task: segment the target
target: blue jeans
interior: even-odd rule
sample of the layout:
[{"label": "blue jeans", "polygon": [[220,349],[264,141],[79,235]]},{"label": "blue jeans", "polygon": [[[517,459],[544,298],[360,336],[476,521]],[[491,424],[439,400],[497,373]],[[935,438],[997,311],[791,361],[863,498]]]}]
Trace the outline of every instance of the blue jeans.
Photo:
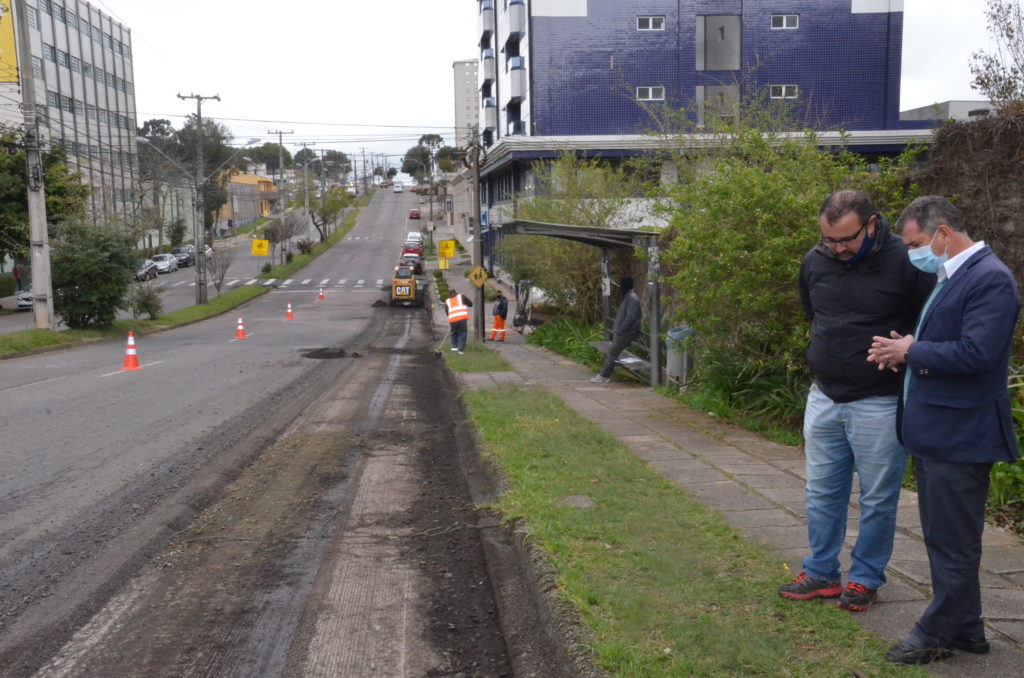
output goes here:
[{"label": "blue jeans", "polygon": [[859,532],[851,554],[852,564],[848,579],[870,588],[878,588],[886,582],[884,571],[892,552],[900,487],[908,456],[896,436],[897,396],[878,396],[847,403],[835,403],[815,385],[810,389],[804,419],[804,429],[807,481],[805,490],[810,554],[803,562],[803,568],[812,578],[830,581],[842,581],[838,557],[845,538],[847,515],[854,470],[858,475],[860,486],[860,515]]},{"label": "blue jeans", "polygon": [[468,320],[460,320],[450,324],[450,343],[452,348],[459,351],[464,351],[468,333]]}]

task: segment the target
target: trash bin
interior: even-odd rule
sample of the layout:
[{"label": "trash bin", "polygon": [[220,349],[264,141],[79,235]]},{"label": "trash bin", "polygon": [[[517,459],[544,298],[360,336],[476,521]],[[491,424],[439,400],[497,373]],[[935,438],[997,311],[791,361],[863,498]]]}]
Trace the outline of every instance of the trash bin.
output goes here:
[{"label": "trash bin", "polygon": [[689,348],[692,343],[692,339],[696,337],[696,331],[688,326],[682,325],[671,329],[667,331],[666,352],[666,375],[670,378],[674,378],[681,385],[685,386],[688,382],[688,378],[693,366]]}]

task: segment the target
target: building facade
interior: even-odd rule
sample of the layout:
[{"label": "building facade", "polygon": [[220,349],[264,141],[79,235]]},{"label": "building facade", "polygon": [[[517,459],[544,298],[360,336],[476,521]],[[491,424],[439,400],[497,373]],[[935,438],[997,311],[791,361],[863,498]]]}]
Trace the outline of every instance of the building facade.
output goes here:
[{"label": "building facade", "polygon": [[472,139],[472,131],[478,127],[479,121],[478,68],[479,64],[477,59],[453,62],[454,86],[454,108],[455,144],[456,148],[462,148],[469,144]]},{"label": "building facade", "polygon": [[262,217],[270,215],[273,201],[277,198],[277,191],[271,178],[256,174],[243,173],[232,175],[228,185],[228,201],[221,207],[216,220],[216,227],[219,234],[226,235],[231,233],[233,229],[247,225]]},{"label": "building facade", "polygon": [[[138,211],[136,134],[137,130],[130,30],[84,0],[26,0],[32,72],[35,78],[36,105],[43,146],[63,147],[71,170],[79,172],[93,189],[90,204],[93,214],[99,218],[119,216],[134,218]],[[18,105],[0,106],[0,118],[8,125],[21,126],[23,121]],[[0,95],[5,103],[20,102],[21,94],[17,83],[0,84]]]},{"label": "building facade", "polygon": [[898,128],[903,0],[776,0],[770,3],[739,0],[641,0],[637,2],[614,2],[607,0],[478,0],[478,35],[480,51],[479,98],[486,144],[508,135],[539,135],[544,136],[640,134],[655,127],[651,108],[686,109],[692,121],[701,124],[710,116],[732,116],[741,98],[761,92],[767,97],[787,100],[807,126],[816,129],[881,130]]}]

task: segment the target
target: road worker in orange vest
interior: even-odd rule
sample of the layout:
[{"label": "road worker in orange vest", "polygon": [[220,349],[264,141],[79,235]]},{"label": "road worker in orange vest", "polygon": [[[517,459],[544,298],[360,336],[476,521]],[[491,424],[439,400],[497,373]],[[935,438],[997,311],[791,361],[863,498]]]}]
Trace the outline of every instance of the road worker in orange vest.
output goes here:
[{"label": "road worker in orange vest", "polygon": [[504,342],[506,333],[505,328],[505,323],[508,312],[508,301],[499,288],[496,301],[492,309],[493,319],[493,326],[490,336],[490,341],[500,341]]},{"label": "road worker in orange vest", "polygon": [[469,308],[473,305],[470,299],[453,289],[445,303],[447,309],[450,332],[451,351],[456,351],[460,354],[464,353],[468,332]]}]

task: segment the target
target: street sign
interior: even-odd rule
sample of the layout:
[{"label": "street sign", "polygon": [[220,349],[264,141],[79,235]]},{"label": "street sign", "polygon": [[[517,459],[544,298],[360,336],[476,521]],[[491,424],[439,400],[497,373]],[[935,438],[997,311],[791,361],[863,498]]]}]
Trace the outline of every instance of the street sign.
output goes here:
[{"label": "street sign", "polygon": [[254,256],[269,256],[269,247],[270,241],[266,239],[253,239],[251,242],[251,254]]},{"label": "street sign", "polygon": [[439,258],[439,270],[449,270],[450,268],[449,259],[445,258]]},{"label": "street sign", "polygon": [[477,287],[482,287],[488,278],[488,274],[482,266],[478,266],[470,272],[469,277],[470,281]]},{"label": "street sign", "polygon": [[453,197],[450,193],[445,196],[444,208],[447,213],[453,213],[454,209],[453,201]]},{"label": "street sign", "polygon": [[453,258],[455,255],[455,241],[450,239],[438,241],[438,252],[440,258]]}]

